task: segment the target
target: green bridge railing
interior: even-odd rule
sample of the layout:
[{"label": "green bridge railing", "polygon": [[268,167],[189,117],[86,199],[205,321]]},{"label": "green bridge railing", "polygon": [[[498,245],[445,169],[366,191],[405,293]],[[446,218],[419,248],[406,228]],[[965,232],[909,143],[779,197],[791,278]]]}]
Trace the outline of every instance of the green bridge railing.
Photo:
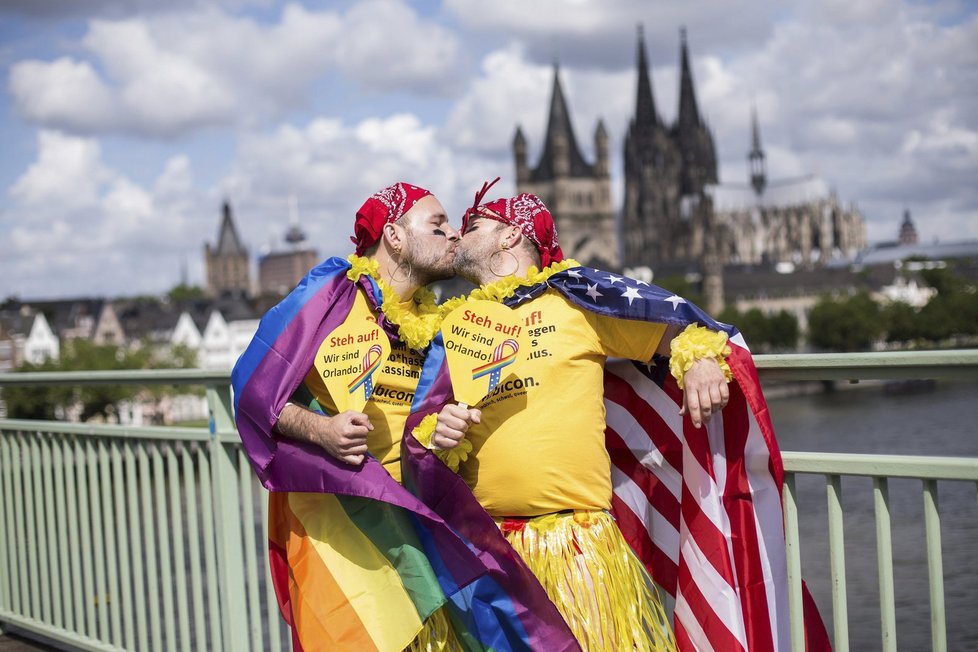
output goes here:
[{"label": "green bridge railing", "polygon": [[[232,419],[229,373],[194,370],[0,374],[1,386],[108,384],[205,386],[213,428],[143,427],[0,419],[0,625],[80,650],[289,650],[289,634],[278,613],[267,571],[267,501],[242,450]],[[795,481],[797,474],[823,475],[827,499],[834,649],[849,650],[841,477],[872,477],[876,525],[882,649],[897,650],[888,480],[892,478],[919,478],[924,506],[933,650],[947,650],[938,479],[978,484],[978,458],[955,458],[783,452],[786,480],[783,496],[788,552],[793,650],[803,651],[801,568]],[[762,381],[954,378],[978,379],[978,350],[963,351],[827,355],[756,356]]]}]

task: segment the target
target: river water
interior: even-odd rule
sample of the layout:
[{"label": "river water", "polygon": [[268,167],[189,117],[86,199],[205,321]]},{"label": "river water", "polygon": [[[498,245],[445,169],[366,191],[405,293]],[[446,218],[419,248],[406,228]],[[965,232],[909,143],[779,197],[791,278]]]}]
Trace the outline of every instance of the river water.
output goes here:
[{"label": "river water", "polygon": [[[942,382],[922,391],[895,393],[882,384],[846,386],[832,393],[768,400],[772,418],[782,451],[955,456],[978,457],[978,382]],[[948,650],[978,650],[978,499],[974,482],[938,482],[940,508]],[[930,614],[921,481],[892,479],[889,484],[893,548],[897,639],[899,650],[931,650]],[[850,650],[881,650],[881,634],[872,481],[866,477],[842,479]],[[797,481],[803,575],[832,635],[832,606],[828,552],[826,495],[823,476],[798,476]]]}]

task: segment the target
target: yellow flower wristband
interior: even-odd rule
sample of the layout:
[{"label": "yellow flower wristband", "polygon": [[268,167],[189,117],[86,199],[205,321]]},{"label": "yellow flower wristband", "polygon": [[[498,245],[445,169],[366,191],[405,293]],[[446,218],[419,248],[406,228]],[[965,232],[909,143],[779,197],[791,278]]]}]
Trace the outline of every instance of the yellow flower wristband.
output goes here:
[{"label": "yellow flower wristband", "polygon": [[432,439],[437,423],[437,414],[432,413],[423,418],[417,427],[412,431],[412,435],[426,448],[431,449],[440,460],[453,471],[457,472],[460,464],[466,460],[472,449],[472,443],[467,438],[463,438],[455,448],[442,450],[432,447]]},{"label": "yellow flower wristband", "polygon": [[670,372],[677,382],[680,389],[684,389],[684,376],[696,361],[706,358],[716,359],[728,383],[732,380],[732,373],[725,359],[732,352],[727,343],[728,335],[724,332],[717,332],[695,324],[690,324],[681,334],[675,337],[671,343]]}]

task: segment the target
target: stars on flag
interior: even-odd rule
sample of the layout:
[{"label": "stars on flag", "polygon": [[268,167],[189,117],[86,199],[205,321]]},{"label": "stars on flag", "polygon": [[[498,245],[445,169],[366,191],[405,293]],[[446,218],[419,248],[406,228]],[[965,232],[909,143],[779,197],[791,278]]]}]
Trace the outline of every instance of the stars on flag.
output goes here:
[{"label": "stars on flag", "polygon": [[667,302],[671,303],[673,307],[674,312],[679,304],[685,304],[686,300],[681,297],[677,295],[673,295],[663,300]]},{"label": "stars on flag", "polygon": [[642,299],[642,297],[639,293],[637,287],[631,286],[626,286],[626,290],[621,294],[622,298],[627,298],[630,306],[631,306],[634,299]]},{"label": "stars on flag", "polygon": [[605,296],[597,290],[597,284],[593,285],[587,283],[588,289],[585,294],[592,298],[593,302],[594,300],[597,304],[598,297]]}]

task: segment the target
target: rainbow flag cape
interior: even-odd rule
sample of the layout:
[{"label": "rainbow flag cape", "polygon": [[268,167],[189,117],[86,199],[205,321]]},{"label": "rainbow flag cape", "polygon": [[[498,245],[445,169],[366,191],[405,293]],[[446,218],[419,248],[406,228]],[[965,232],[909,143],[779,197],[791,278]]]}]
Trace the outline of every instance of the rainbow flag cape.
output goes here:
[{"label": "rainbow flag cape", "polygon": [[[657,583],[676,598],[673,625],[679,650],[789,650],[788,582],[781,502],[783,467],[768,412],[749,350],[736,328],[715,321],[696,306],[662,288],[591,268],[576,267],[559,272],[533,287],[522,287],[506,304],[518,305],[553,289],[581,308],[617,319],[652,321],[683,326],[694,323],[728,333],[732,354],[727,358],[734,376],[729,404],[703,428],[694,428],[689,417],[679,417],[682,395],[666,364],[638,364],[625,360],[609,361],[605,368],[606,443],[612,462],[612,512],[624,536]],[[432,467],[440,466],[451,474],[436,456],[406,434],[402,462],[404,482],[465,538],[478,546],[484,555],[499,556],[501,567],[507,560],[503,537],[463,482],[438,475]],[[432,342],[415,396],[407,431],[453,398],[441,335]],[[827,634],[817,610],[806,589],[805,624],[808,650],[830,650]],[[473,582],[475,586],[493,579],[484,575]],[[443,504],[450,491],[451,505]]]},{"label": "rainbow flag cape", "polygon": [[[536,580],[518,559],[493,557],[448,525],[442,516],[393,479],[377,460],[368,456],[360,467],[343,464],[314,445],[277,436],[272,430],[282,409],[301,385],[321,342],[348,317],[357,292],[364,292],[388,335],[397,330],[380,315],[381,291],[368,276],[354,283],[345,275],[351,264],[333,257],[311,270],[294,291],[262,318],[258,331],[232,372],[236,424],[245,450],[260,481],[270,493],[270,560],[276,592],[285,619],[292,627],[297,649],[400,650],[414,638],[426,618],[443,604],[449,604],[456,634],[469,650],[578,649],[572,635]],[[452,495],[446,495],[441,508],[451,511]]]}]

